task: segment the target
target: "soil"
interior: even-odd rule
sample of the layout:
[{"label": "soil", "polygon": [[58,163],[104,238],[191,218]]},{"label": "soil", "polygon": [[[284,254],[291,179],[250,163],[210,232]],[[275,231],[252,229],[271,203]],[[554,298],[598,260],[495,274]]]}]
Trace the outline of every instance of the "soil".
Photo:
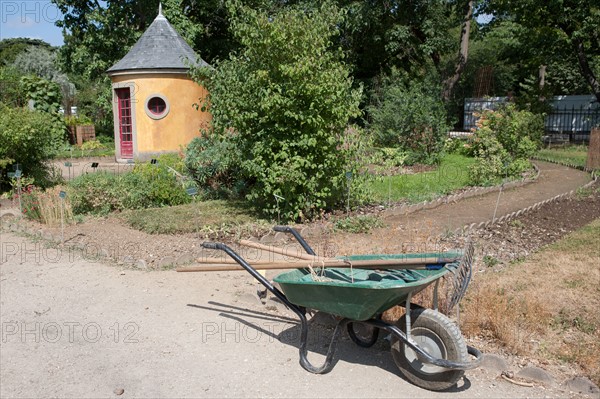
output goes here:
[{"label": "soil", "polygon": [[[313,233],[306,237],[318,253],[331,256],[364,253],[397,253],[444,249],[445,242],[440,239],[460,227],[492,218],[497,204],[497,217],[519,210],[535,203],[578,188],[591,179],[587,173],[551,163],[536,162],[540,170],[540,174],[536,182],[515,189],[505,190],[500,193],[494,192],[406,215],[398,214],[397,209],[373,209],[383,220],[385,227],[372,230],[368,235],[332,232],[331,222],[311,223]],[[207,237],[198,233],[172,235],[148,234],[131,228],[115,215],[104,218],[90,218],[84,223],[67,226],[64,231],[64,238],[67,245],[74,245],[84,249],[89,257],[96,257],[105,251],[114,262],[133,266],[140,258],[148,269],[159,269],[182,263],[191,262],[198,257],[207,256],[207,252],[200,245]],[[61,235],[61,228],[43,228],[54,235]],[[31,222],[27,222],[30,230],[42,229]]]},{"label": "soil", "polygon": [[[389,343],[382,339],[371,349],[357,348],[344,336],[335,357],[337,363],[330,375],[310,375],[298,365],[298,326],[291,311],[272,299],[260,302],[255,295],[257,285],[248,273],[176,273],[172,271],[143,271],[130,269],[135,259],[146,259],[149,269],[158,269],[183,255],[192,258],[202,254],[199,235],[150,235],[130,229],[113,216],[66,228],[64,237],[70,242],[79,242],[83,252],[64,246],[49,248],[13,233],[3,233],[0,275],[0,299],[2,326],[2,347],[0,355],[0,397],[256,397],[454,397],[581,397],[560,385],[529,388],[513,385],[483,368],[470,371],[454,390],[439,394],[417,388],[400,377],[389,353]],[[490,219],[499,196],[494,193],[406,215],[395,215],[393,210],[380,213],[387,226],[366,235],[333,233],[325,228],[307,238],[320,253],[342,255],[348,253],[391,253],[462,247],[468,235],[449,234],[457,227]],[[529,212],[511,221],[469,231],[479,250],[503,263],[521,257],[600,217],[600,195],[596,186],[589,196],[576,195]],[[589,174],[539,161],[540,177],[536,183],[500,193],[497,217],[576,188],[589,181]],[[311,326],[310,359],[316,363],[322,361],[331,332],[331,325],[315,318]],[[102,247],[115,253],[113,266],[95,262],[92,255]],[[577,369],[552,369],[558,383],[577,374]],[[508,365],[519,367],[528,362],[513,358]],[[487,342],[468,342],[476,347],[493,348]],[[484,257],[478,253],[479,265]]]}]

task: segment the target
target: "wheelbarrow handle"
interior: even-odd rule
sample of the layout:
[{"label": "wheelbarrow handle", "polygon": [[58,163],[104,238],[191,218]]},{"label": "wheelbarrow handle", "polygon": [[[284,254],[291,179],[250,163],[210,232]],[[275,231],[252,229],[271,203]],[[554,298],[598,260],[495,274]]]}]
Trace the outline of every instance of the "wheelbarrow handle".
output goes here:
[{"label": "wheelbarrow handle", "polygon": [[289,226],[278,226],[280,225],[272,227],[274,231],[283,233],[292,234],[295,238],[309,255],[317,256],[313,249],[310,246],[304,239],[297,230]]},{"label": "wheelbarrow handle", "polygon": [[262,285],[270,291],[287,306],[296,313],[304,316],[305,310],[290,302],[285,295],[268,280],[231,248],[224,243],[210,242],[203,242],[202,246],[207,249],[222,250],[234,260]]},{"label": "wheelbarrow handle", "polygon": [[203,241],[202,246],[207,249],[210,249],[217,250],[222,248],[219,248],[218,243],[212,242],[204,242]]}]

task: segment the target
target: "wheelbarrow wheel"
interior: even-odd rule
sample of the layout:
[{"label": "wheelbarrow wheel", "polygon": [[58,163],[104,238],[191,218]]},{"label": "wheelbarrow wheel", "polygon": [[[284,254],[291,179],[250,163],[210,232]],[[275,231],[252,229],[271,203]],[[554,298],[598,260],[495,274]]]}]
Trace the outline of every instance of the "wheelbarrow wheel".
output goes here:
[{"label": "wheelbarrow wheel", "polygon": [[[468,358],[467,346],[458,327],[452,321],[442,314],[431,309],[420,308],[411,311],[411,337],[422,349],[433,357],[460,362],[467,362]],[[415,352],[396,337],[392,336],[392,343],[391,350],[394,361],[404,376],[412,383],[422,388],[434,391],[444,390],[454,386],[464,374],[464,370],[452,370],[425,363],[418,359]],[[398,327],[406,331],[405,315],[398,322]]]},{"label": "wheelbarrow wheel", "polygon": [[[348,334],[352,341],[357,345],[361,347],[367,348],[371,347],[376,343],[379,336],[379,329],[359,322],[351,322],[347,324]],[[354,329],[356,325],[357,329]]]}]

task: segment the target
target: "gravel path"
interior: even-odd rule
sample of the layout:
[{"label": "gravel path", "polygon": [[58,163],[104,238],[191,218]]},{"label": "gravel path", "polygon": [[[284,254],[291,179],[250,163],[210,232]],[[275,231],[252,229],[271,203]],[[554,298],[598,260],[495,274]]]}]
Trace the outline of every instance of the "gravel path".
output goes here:
[{"label": "gravel path", "polygon": [[[388,341],[382,340],[372,349],[357,348],[345,335],[340,343],[333,372],[325,375],[314,375],[303,370],[298,363],[298,326],[287,310],[274,306],[264,307],[253,295],[255,285],[246,273],[187,274],[125,270],[87,260],[78,253],[47,249],[21,237],[6,232],[2,236],[3,253],[0,268],[0,322],[2,326],[2,344],[0,354],[0,398],[33,398],[52,397],[75,398],[120,397],[156,398],[219,397],[325,397],[336,398],[383,397],[437,398],[542,397],[581,397],[559,387],[545,387],[539,384],[532,388],[520,387],[500,379],[497,372],[482,368],[468,372],[456,389],[442,393],[429,392],[416,387],[403,379],[392,361]],[[313,322],[309,358],[317,364],[323,359],[323,351],[332,330]]]},{"label": "gravel path", "polygon": [[[46,248],[42,243],[4,232],[0,238],[0,323],[2,327],[2,343],[0,351],[0,397],[318,397],[447,397],[458,398],[493,397],[582,397],[557,384],[527,388],[514,385],[499,377],[499,370],[487,367],[468,372],[457,388],[449,392],[435,393],[418,388],[403,379],[392,361],[387,341],[382,340],[372,349],[358,348],[345,337],[339,345],[335,369],[328,375],[311,375],[298,366],[298,327],[291,313],[273,301],[261,304],[255,296],[256,284],[247,273],[181,274],[170,271],[135,271],[125,260],[146,257],[151,267],[159,267],[161,259],[195,255],[200,239],[193,234],[181,236],[149,235],[130,229],[109,218],[69,227],[65,233],[69,240],[83,244],[83,252],[68,247]],[[438,232],[491,218],[499,193],[482,196],[401,217],[391,216],[384,219],[388,226],[366,235],[328,233],[309,237],[315,247],[334,249],[336,253],[398,252],[424,243],[437,244]],[[501,194],[498,216],[581,186],[590,179],[586,173],[539,161],[541,173],[538,182]],[[311,326],[310,359],[317,363],[323,359],[326,342],[331,333],[329,325],[316,322]],[[111,249],[121,264],[116,267],[95,262],[94,257],[100,248]]]}]

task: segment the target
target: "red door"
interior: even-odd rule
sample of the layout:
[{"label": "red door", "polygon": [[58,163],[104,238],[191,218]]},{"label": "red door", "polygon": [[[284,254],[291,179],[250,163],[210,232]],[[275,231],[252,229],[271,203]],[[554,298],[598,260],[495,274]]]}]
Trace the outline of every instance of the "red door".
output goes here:
[{"label": "red door", "polygon": [[130,90],[129,88],[120,88],[115,90],[118,103],[118,115],[120,139],[120,157],[125,159],[129,158],[133,158],[132,120]]}]

